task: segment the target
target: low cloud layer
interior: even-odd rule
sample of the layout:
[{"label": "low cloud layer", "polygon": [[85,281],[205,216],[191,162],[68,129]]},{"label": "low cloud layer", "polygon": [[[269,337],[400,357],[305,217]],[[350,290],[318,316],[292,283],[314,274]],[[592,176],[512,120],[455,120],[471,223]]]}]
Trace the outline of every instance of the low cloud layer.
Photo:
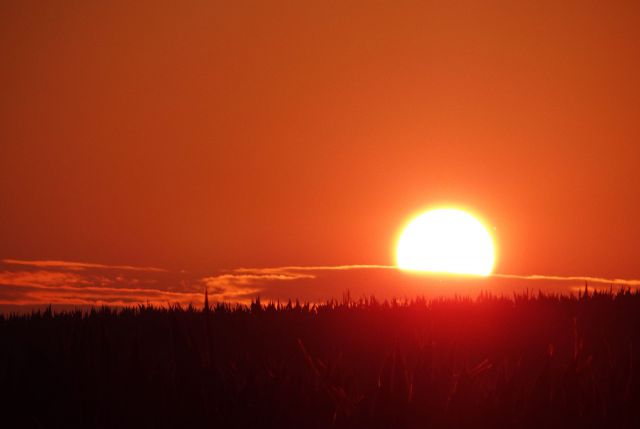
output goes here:
[{"label": "low cloud layer", "polygon": [[374,296],[380,299],[446,296],[457,295],[476,295],[482,291],[498,294],[510,294],[525,291],[542,291],[550,293],[568,293],[584,288],[585,282],[591,289],[632,288],[640,286],[640,279],[611,279],[598,277],[494,274],[488,277],[467,277],[410,273],[399,270],[395,266],[379,265],[299,266],[253,268],[240,268],[205,274],[199,273],[175,272],[158,268],[61,261],[29,261],[6,259],[0,262],[0,311],[17,311],[53,305],[68,308],[106,305],[123,306],[149,303],[155,305],[202,305],[206,289],[210,300],[246,304],[259,296],[266,301],[286,301],[293,298],[308,302],[323,302],[330,299],[341,299],[347,292],[353,299]]}]

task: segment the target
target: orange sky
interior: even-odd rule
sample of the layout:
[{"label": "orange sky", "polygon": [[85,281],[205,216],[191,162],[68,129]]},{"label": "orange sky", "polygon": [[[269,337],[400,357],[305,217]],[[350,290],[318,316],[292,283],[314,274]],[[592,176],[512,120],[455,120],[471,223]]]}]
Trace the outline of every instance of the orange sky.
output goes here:
[{"label": "orange sky", "polygon": [[400,228],[411,214],[431,205],[455,204],[471,209],[493,227],[499,250],[496,271],[503,273],[639,278],[640,206],[640,2],[560,1],[387,1],[116,2],[22,1],[0,3],[0,258],[77,261],[198,271],[251,267],[393,263],[393,245]]}]

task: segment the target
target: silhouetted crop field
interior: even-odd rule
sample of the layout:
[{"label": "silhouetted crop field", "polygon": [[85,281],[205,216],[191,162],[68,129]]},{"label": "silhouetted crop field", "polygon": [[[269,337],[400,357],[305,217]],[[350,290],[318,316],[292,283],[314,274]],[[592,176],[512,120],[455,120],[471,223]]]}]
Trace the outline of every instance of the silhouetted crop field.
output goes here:
[{"label": "silhouetted crop field", "polygon": [[257,301],[248,307],[218,304],[208,308],[158,308],[102,309],[54,314],[50,311],[0,317],[0,402],[4,427],[85,428],[157,427],[402,428],[580,428],[640,427],[640,294],[627,291],[615,293],[589,293],[576,296],[519,295],[507,299],[483,295],[476,299],[415,300],[408,302],[379,302],[374,299],[333,302],[317,306],[289,303],[264,305]]}]

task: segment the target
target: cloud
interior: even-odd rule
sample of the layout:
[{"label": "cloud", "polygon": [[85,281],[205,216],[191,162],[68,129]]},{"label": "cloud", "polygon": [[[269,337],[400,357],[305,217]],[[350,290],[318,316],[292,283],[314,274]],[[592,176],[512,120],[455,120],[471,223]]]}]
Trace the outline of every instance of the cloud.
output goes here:
[{"label": "cloud", "polygon": [[[261,295],[271,299],[299,297],[301,292],[301,280],[316,280],[321,272],[333,272],[359,270],[369,270],[390,269],[396,267],[381,265],[364,265],[309,266],[292,266],[249,268],[245,267],[233,269],[228,273],[203,278],[202,282],[208,289],[210,297],[217,300],[247,303]],[[283,282],[292,283],[292,288],[282,289]],[[285,290],[289,295],[281,294]],[[323,299],[330,299],[330,295]]]},{"label": "cloud", "polygon": [[595,288],[618,284],[623,287],[640,287],[640,279],[615,279],[586,276],[566,276],[495,274],[487,277],[466,277],[407,272],[390,265],[373,265],[361,264],[326,266],[242,267],[208,275],[196,274],[150,267],[139,267],[60,261],[29,261],[6,259],[0,262],[0,311],[14,310],[17,306],[25,309],[52,304],[70,307],[100,305],[124,306],[145,303],[164,306],[172,303],[201,305],[207,289],[212,301],[247,304],[259,296],[266,301],[295,299],[315,303],[341,297],[347,291],[355,298],[374,295],[380,299],[422,296],[429,297],[461,295],[473,296],[481,291],[489,291],[496,294],[509,294],[520,291],[535,289],[551,293],[572,293],[587,282]]},{"label": "cloud", "polygon": [[131,271],[163,272],[167,272],[167,270],[153,267],[140,267],[125,265],[111,265],[91,263],[51,260],[27,260],[3,259],[2,262],[8,265],[18,265],[42,268],[55,268],[71,270],[102,269],[124,270]]},{"label": "cloud", "polygon": [[[73,273],[51,271],[45,270],[40,270],[36,271],[6,271],[0,272],[0,284],[6,285],[38,287],[39,286],[55,286],[64,284],[69,285],[92,285],[96,283],[96,278],[93,280],[85,276]],[[104,284],[108,284],[112,282],[105,278],[97,281],[97,283]]]},{"label": "cloud", "polygon": [[640,287],[640,280],[632,279],[613,279],[591,276],[562,276],[495,274],[486,277],[476,276],[463,276],[409,272],[392,265],[357,265],[256,267],[246,267],[230,270],[227,279],[234,280],[233,285],[240,290],[250,286],[254,293],[254,297],[259,294],[263,299],[280,300],[299,298],[304,301],[321,302],[341,296],[348,291],[353,298],[369,297],[373,295],[380,299],[399,297],[411,298],[417,296],[430,297],[464,295],[475,296],[482,291],[489,292],[499,295],[509,295],[530,290],[541,291],[547,293],[572,293],[583,288],[585,281],[596,290],[613,285],[623,287]]},{"label": "cloud", "polygon": [[164,305],[174,303],[188,304],[202,301],[202,293],[180,293],[156,289],[147,289],[120,287],[104,287],[92,286],[82,287],[66,285],[20,285],[16,284],[10,285],[5,284],[0,295],[0,304],[29,304],[33,305],[44,304],[113,305],[130,305],[140,303],[148,303]]},{"label": "cloud", "polygon": [[69,307],[78,306],[109,305],[114,306],[133,305],[143,303],[162,305],[178,303],[182,305],[190,304],[199,305],[203,300],[203,287],[182,278],[180,273],[171,273],[166,270],[152,268],[56,261],[23,261],[8,259],[2,261],[0,273],[0,311],[15,311],[18,307],[30,308],[46,306],[50,304]]},{"label": "cloud", "polygon": [[386,265],[364,264],[355,264],[351,265],[320,266],[285,266],[277,267],[255,268],[238,268],[231,271],[238,273],[284,273],[294,271],[341,271],[352,270],[375,269],[393,269],[397,270],[398,266]]},{"label": "cloud", "polygon": [[578,281],[582,282],[603,284],[610,285],[640,286],[640,280],[636,279],[618,279],[584,276],[561,276],[539,275],[524,275],[502,274],[492,274],[492,277],[507,279],[552,281],[568,281],[573,282]]},{"label": "cloud", "polygon": [[[397,266],[389,265],[373,265],[357,264],[355,265],[315,266],[290,266],[259,268],[239,268],[232,271],[239,273],[262,273],[266,274],[289,273],[299,271],[312,272],[335,271],[364,270],[392,270],[401,271]],[[567,281],[574,282],[576,281],[612,285],[640,286],[640,279],[620,279],[586,276],[566,276],[544,275],[528,275],[506,274],[495,273],[488,276],[494,278],[524,280],[541,281]]]},{"label": "cloud", "polygon": [[210,297],[216,300],[226,301],[247,302],[256,297],[274,282],[289,281],[293,281],[303,279],[312,279],[316,276],[309,274],[300,274],[292,273],[282,270],[271,272],[268,271],[260,273],[244,273],[244,269],[238,269],[239,274],[224,274],[202,278],[202,282],[206,286]]}]

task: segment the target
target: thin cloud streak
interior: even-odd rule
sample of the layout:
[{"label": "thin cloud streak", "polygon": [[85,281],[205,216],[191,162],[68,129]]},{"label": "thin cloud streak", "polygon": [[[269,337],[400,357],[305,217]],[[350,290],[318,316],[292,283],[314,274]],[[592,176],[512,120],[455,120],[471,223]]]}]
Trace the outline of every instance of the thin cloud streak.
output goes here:
[{"label": "thin cloud streak", "polygon": [[[268,273],[272,274],[279,273],[289,273],[292,271],[334,271],[372,269],[376,269],[395,270],[402,271],[398,266],[390,265],[377,265],[355,264],[353,265],[319,266],[289,266],[262,268],[241,268],[233,270],[233,272],[244,273]],[[527,280],[538,281],[577,281],[604,284],[610,284],[632,286],[640,286],[640,279],[616,279],[600,277],[584,276],[566,276],[544,275],[527,275],[507,274],[493,273],[488,277],[507,279]],[[431,273],[436,276],[439,273]],[[426,271],[425,274],[430,274]]]},{"label": "thin cloud streak", "polygon": [[202,279],[207,285],[214,286],[221,286],[229,283],[240,284],[249,284],[258,281],[266,280],[267,281],[273,280],[278,281],[295,280],[303,278],[315,278],[315,276],[307,274],[290,274],[285,272],[275,273],[268,272],[270,273],[258,274],[222,274],[224,275],[206,277]]},{"label": "thin cloud streak", "polygon": [[277,267],[255,268],[239,268],[231,270],[231,271],[239,273],[253,273],[257,272],[268,273],[277,273],[291,271],[335,271],[361,269],[400,269],[396,266],[390,265],[362,264],[354,264],[350,265],[320,266],[285,266]]},{"label": "thin cloud streak", "polygon": [[186,304],[191,303],[198,303],[202,301],[202,292],[198,290],[171,291],[160,287],[137,288],[135,279],[123,279],[119,280],[98,276],[86,276],[82,274],[50,271],[41,271],[29,272],[22,271],[18,272],[0,272],[0,305],[41,305],[45,304],[68,305],[72,304],[87,305],[131,305],[148,302],[158,305],[174,303]]},{"label": "thin cloud streak", "polygon": [[108,269],[134,271],[159,272],[168,272],[168,270],[154,267],[140,267],[125,265],[110,265],[94,263],[74,262],[70,261],[48,260],[27,260],[3,259],[1,262],[8,265],[16,265],[29,266],[39,268],[55,268],[73,270],[98,269]]},{"label": "thin cloud streak", "polygon": [[590,283],[609,284],[632,286],[640,286],[640,280],[636,279],[614,279],[598,277],[582,276],[559,276],[537,275],[525,275],[503,274],[492,274],[491,277],[508,279],[529,280],[565,281],[582,281]]},{"label": "thin cloud streak", "polygon": [[14,286],[27,288],[31,290],[35,289],[39,290],[54,291],[66,291],[74,294],[91,293],[99,293],[107,295],[128,294],[137,294],[138,296],[159,295],[169,298],[174,297],[178,298],[187,295],[194,295],[201,296],[203,293],[183,292],[175,292],[159,289],[123,288],[93,286],[81,287],[69,285],[58,285],[54,286],[31,284],[15,284]]}]

